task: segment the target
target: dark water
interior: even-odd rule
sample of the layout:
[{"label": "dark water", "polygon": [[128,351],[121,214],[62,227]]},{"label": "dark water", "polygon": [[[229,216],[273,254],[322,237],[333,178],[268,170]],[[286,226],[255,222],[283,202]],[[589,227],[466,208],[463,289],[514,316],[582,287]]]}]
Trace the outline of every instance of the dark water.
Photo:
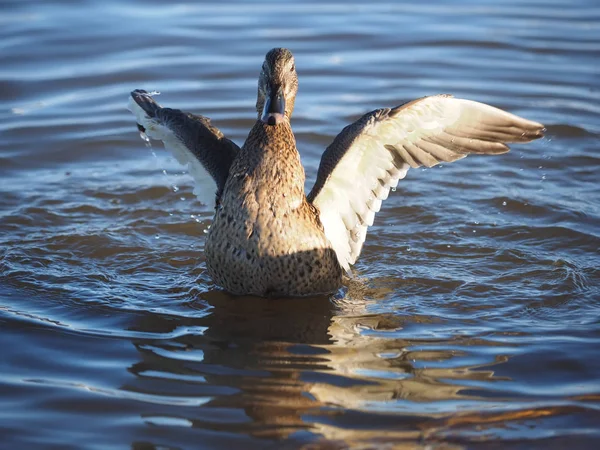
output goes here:
[{"label": "dark water", "polygon": [[[594,448],[600,438],[600,186],[600,7],[596,1],[438,1],[404,5],[396,2],[289,3],[121,1],[2,1],[0,17],[0,449],[383,448]],[[495,158],[476,157],[428,170],[413,170],[389,198],[370,232],[353,280],[335,297],[277,301],[231,298],[213,285],[205,272],[203,246],[212,211],[193,197],[191,178],[158,145],[150,152],[139,138],[125,101],[134,87],[161,91],[160,103],[208,115],[231,138],[241,144],[253,122],[257,75],[265,52],[276,45],[294,50],[301,84],[293,124],[311,186],[321,152],[343,126],[366,111],[434,93],[449,93],[490,103],[547,125],[547,138]]]}]

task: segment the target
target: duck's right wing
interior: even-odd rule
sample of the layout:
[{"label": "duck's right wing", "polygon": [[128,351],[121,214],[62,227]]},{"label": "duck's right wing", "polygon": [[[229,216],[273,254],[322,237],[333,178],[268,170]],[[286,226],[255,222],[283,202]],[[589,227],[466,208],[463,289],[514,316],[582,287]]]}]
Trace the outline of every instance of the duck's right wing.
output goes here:
[{"label": "duck's right wing", "polygon": [[516,142],[527,142],[543,136],[543,125],[522,118],[485,104],[444,95],[439,95],[416,100],[392,109],[386,108],[372,111],[344,129],[324,152],[321,160],[315,185],[308,196],[308,200],[319,209],[319,216],[325,232],[335,251],[341,266],[346,269],[357,260],[365,239],[368,226],[372,225],[375,213],[379,211],[382,202],[405,175],[410,167],[433,166],[441,162],[450,162],[463,158],[471,153],[482,154],[501,154],[510,150],[505,143]]},{"label": "duck's right wing", "polygon": [[140,130],[150,138],[163,141],[165,147],[173,153],[180,164],[186,165],[196,184],[194,192],[204,204],[213,205],[220,197],[229,173],[229,168],[240,149],[237,145],[225,137],[222,132],[211,124],[208,118],[188,113],[175,109],[161,107],[152,97],[149,93],[143,90],[133,90],[131,95],[128,107],[135,116]]}]

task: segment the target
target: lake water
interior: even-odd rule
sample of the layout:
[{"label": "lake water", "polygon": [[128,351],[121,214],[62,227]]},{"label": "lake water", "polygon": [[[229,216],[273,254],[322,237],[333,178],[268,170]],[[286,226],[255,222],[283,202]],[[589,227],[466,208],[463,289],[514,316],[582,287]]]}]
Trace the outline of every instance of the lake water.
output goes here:
[{"label": "lake water", "polygon": [[[595,1],[518,0],[402,3],[390,2],[216,2],[3,0],[0,12],[0,449],[256,449],[421,448],[426,449],[593,448],[600,438],[600,5]],[[232,139],[241,145],[255,119],[256,81],[265,52],[277,45],[294,51],[301,85],[292,123],[311,187],[322,151],[342,127],[367,111],[435,93],[448,93],[489,103],[547,125],[547,137],[498,157],[471,157],[451,165],[409,172],[377,216],[352,279],[336,296],[296,300],[235,299],[218,289],[206,274],[203,248],[213,212],[194,197],[192,180],[160,144],[146,148],[125,105],[133,88],[161,91],[160,103],[206,115]]]}]

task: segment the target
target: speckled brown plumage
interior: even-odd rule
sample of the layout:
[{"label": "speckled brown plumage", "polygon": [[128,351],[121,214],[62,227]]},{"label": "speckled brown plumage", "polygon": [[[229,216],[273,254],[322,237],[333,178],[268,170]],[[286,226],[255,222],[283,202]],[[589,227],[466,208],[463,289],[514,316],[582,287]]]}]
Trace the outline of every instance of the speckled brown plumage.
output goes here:
[{"label": "speckled brown plumage", "polygon": [[285,295],[298,296],[335,291],[341,284],[342,271],[333,250],[325,236],[314,206],[307,202],[304,190],[305,176],[291,128],[288,122],[273,126],[257,121],[239,155],[232,165],[220,204],[209,232],[205,248],[208,271],[214,281],[232,293],[263,295]]}]

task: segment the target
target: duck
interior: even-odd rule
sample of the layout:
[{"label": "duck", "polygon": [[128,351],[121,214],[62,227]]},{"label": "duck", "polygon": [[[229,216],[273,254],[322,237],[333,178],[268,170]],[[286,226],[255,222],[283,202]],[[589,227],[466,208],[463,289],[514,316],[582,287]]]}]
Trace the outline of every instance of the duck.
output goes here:
[{"label": "duck", "polygon": [[298,76],[292,51],[284,48],[274,48],[267,52],[259,75],[256,105],[257,119],[241,148],[230,140],[204,116],[160,106],[149,92],[139,89],[131,92],[128,107],[135,116],[138,128],[145,138],[160,140],[189,171],[199,188],[194,191],[203,203],[214,205],[214,218],[207,234],[204,249],[207,271],[215,284],[232,294],[268,297],[299,297],[334,293],[343,286],[344,274],[351,274],[351,268],[361,253],[368,229],[389,194],[406,175],[409,168],[429,167],[462,159],[470,154],[499,155],[509,151],[508,143],[525,143],[544,136],[544,126],[489,105],[444,94],[424,97],[393,107],[384,107],[367,113],[344,128],[322,154],[315,183],[310,192],[305,194],[305,175],[291,125],[291,120],[298,88]]}]

